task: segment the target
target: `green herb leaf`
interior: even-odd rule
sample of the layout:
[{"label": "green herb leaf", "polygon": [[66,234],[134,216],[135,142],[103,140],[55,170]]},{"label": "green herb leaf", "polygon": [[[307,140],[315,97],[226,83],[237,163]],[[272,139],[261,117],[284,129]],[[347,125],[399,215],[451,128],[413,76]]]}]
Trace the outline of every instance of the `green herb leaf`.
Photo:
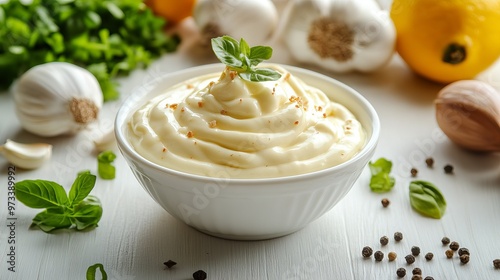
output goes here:
[{"label": "green herb leaf", "polygon": [[24,180],[16,183],[16,198],[21,202],[27,206],[33,208],[45,208],[58,207],[65,206],[68,202],[68,198],[64,188],[60,185],[54,182],[42,180]]},{"label": "green herb leaf", "polygon": [[102,278],[102,280],[107,280],[107,274],[105,270],[103,265],[99,263],[96,263],[88,268],[86,274],[86,280],[96,280],[96,273],[99,268]]},{"label": "green herb leaf", "polygon": [[447,205],[446,201],[443,195],[439,189],[433,184],[429,182],[419,180],[417,181],[412,181],[409,186],[410,200],[413,209],[425,216],[431,217],[436,219],[440,219],[444,215]]},{"label": "green herb leaf", "polygon": [[268,59],[272,56],[272,48],[267,46],[256,46],[250,48],[247,42],[242,37],[239,42],[229,36],[223,36],[221,37],[213,38],[211,41],[213,52],[220,61],[228,66],[231,70],[236,71],[241,78],[248,81],[254,82],[273,81],[277,80],[281,77],[280,73],[272,69],[264,69],[254,68],[261,62]]},{"label": "green herb leaf", "polygon": [[384,158],[380,158],[374,162],[369,161],[369,166],[372,176],[370,182],[370,187],[372,191],[380,193],[391,191],[395,184],[395,179],[390,174],[392,167],[392,162]]},{"label": "green herb leaf", "polygon": [[66,209],[62,207],[58,207],[56,208],[50,208],[39,213],[34,217],[32,221],[34,225],[38,226],[43,231],[48,233],[56,229],[68,228],[72,226],[72,222]]},{"label": "green herb leaf", "polygon": [[94,187],[96,180],[96,176],[85,172],[78,175],[71,188],[69,194],[69,198],[70,206],[76,205],[81,202],[84,198],[88,196],[88,195]]},{"label": "green herb leaf", "polygon": [[83,230],[90,227],[96,227],[101,218],[103,210],[100,202],[97,198],[93,196],[89,196],[84,200],[79,203],[74,209],[74,213],[71,216],[73,222],[76,226],[77,230]]},{"label": "green herb leaf", "polygon": [[116,157],[116,155],[111,151],[109,150],[101,152],[98,156],[98,172],[99,176],[103,179],[114,179],[115,177],[115,168],[112,164]]}]

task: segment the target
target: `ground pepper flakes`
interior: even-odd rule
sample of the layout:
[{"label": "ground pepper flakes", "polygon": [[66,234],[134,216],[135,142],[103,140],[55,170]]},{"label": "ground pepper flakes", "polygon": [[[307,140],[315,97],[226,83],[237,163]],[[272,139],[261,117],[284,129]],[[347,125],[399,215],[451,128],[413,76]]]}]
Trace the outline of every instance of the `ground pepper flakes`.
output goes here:
[{"label": "ground pepper flakes", "polygon": [[178,104],[172,104],[168,107],[171,109],[176,110],[178,106]]},{"label": "ground pepper flakes", "polygon": [[225,110],[221,110],[220,113],[220,114],[224,115],[227,115],[228,112]]},{"label": "ground pepper flakes", "polygon": [[202,108],[204,104],[201,100],[200,102],[197,103],[199,108]]}]

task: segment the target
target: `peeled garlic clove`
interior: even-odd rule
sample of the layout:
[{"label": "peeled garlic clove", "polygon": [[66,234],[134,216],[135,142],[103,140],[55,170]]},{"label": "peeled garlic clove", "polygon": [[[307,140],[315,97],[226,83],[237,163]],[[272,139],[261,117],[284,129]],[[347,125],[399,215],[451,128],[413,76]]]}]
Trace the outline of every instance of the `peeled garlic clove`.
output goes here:
[{"label": "peeled garlic clove", "polygon": [[476,151],[489,152],[500,151],[500,93],[487,83],[476,80],[462,80],[450,84],[442,89],[439,93],[435,101],[436,111],[436,117],[438,124],[444,133],[456,144],[470,150]]},{"label": "peeled garlic clove", "polygon": [[52,145],[43,143],[27,144],[23,144],[15,142],[11,140],[7,139],[6,143],[0,147],[0,153],[12,164],[20,168],[27,169],[34,169],[40,167],[42,164],[50,159],[52,152]]},{"label": "peeled garlic clove", "polygon": [[97,152],[101,152],[107,150],[113,150],[115,146],[116,142],[115,133],[114,135],[114,130],[110,130],[102,135],[101,137],[95,140],[94,141],[94,145]]}]

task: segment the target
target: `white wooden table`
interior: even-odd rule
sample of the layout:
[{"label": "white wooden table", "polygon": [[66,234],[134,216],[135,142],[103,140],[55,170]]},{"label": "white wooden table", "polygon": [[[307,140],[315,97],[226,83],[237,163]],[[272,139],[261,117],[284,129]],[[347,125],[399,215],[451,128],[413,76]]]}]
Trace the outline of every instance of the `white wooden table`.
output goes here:
[{"label": "white wooden table", "polygon": [[[435,121],[433,100],[442,86],[416,77],[396,55],[387,66],[373,74],[337,74],[302,65],[340,80],[361,92],[374,106],[380,117],[382,125],[381,137],[374,159],[385,157],[394,162],[393,173],[397,184],[389,194],[372,193],[368,186],[370,175],[367,167],[346,198],[328,213],[299,232],[273,240],[246,242],[225,240],[205,235],[177,221],[153,201],[139,185],[120,154],[116,160],[117,177],[113,180],[99,179],[92,193],[101,199],[104,212],[98,228],[85,232],[60,231],[52,234],[29,228],[32,218],[40,211],[16,202],[14,220],[8,220],[7,193],[9,164],[0,157],[0,279],[85,279],[86,268],[96,263],[103,263],[110,279],[192,279],[192,273],[200,269],[208,272],[208,279],[397,279],[396,271],[400,266],[407,270],[406,279],[410,279],[412,268],[421,267],[424,276],[430,275],[437,279],[500,279],[500,269],[494,269],[492,261],[500,256],[500,154],[481,155],[467,152],[452,144],[442,133]],[[44,142],[54,145],[52,161],[34,171],[16,170],[15,181],[27,179],[42,179],[56,181],[69,189],[77,172],[87,168],[96,173],[96,155],[92,145],[93,137],[111,128],[114,116],[123,99],[143,83],[159,75],[201,64],[216,62],[212,57],[190,47],[189,38],[192,34],[188,27],[184,32],[185,42],[178,52],[164,56],[146,70],[138,70],[120,81],[121,100],[104,104],[98,127],[75,136],[43,138],[30,134],[22,129],[15,115],[12,93],[0,93],[0,142],[10,139],[25,143]],[[423,217],[411,209],[408,196],[408,185],[411,180],[410,170],[413,166],[419,170],[417,179],[428,180],[439,186],[448,201],[447,213],[439,220]],[[447,260],[441,240],[445,235],[471,251],[469,264],[462,265],[457,257]],[[385,260],[363,259],[360,252],[366,244],[385,253]],[[296,65],[280,46],[275,46],[274,62]],[[413,246],[420,246],[422,253],[412,265],[407,265],[404,258]],[[494,68],[481,76],[496,86],[500,85],[500,72]],[[445,174],[442,167],[449,163],[455,167],[454,175]],[[429,155],[435,159],[435,168],[427,168],[424,161]],[[404,239],[397,244],[392,236],[397,230],[404,234]],[[395,251],[399,256],[394,262],[387,262],[388,251]],[[387,246],[380,246],[379,239],[384,234],[391,240]],[[390,206],[384,209],[379,201],[385,197],[391,200]],[[167,270],[163,263],[170,259],[178,263]],[[434,253],[434,259],[426,262],[424,255],[428,252]],[[15,225],[11,231],[8,226],[12,221]],[[15,272],[9,271],[13,264]]]}]

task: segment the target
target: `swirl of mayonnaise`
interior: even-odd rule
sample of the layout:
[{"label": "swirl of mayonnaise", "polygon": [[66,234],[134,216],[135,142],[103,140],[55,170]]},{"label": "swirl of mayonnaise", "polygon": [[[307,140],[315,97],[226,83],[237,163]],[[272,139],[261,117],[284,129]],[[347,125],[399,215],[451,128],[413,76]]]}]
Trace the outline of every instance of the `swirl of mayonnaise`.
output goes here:
[{"label": "swirl of mayonnaise", "polygon": [[161,166],[192,174],[209,176],[237,178],[264,178],[296,175],[319,170],[337,165],[353,157],[365,145],[365,133],[361,125],[350,111],[342,105],[331,101],[322,91],[307,85],[281,67],[274,65],[270,65],[283,75],[279,80],[267,82],[251,82],[241,79],[236,73],[227,68],[220,74],[212,74],[195,78],[170,88],[164,93],[152,99],[134,113],[129,123],[129,139],[135,150],[145,158]]}]

